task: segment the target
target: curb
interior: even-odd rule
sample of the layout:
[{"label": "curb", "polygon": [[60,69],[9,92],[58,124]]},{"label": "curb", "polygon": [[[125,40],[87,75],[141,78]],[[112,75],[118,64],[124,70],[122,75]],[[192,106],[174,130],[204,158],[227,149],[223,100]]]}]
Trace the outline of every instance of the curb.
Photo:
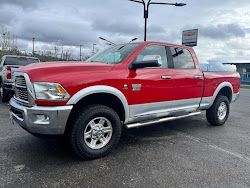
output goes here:
[{"label": "curb", "polygon": [[241,83],[240,88],[250,89],[250,85],[242,84]]}]

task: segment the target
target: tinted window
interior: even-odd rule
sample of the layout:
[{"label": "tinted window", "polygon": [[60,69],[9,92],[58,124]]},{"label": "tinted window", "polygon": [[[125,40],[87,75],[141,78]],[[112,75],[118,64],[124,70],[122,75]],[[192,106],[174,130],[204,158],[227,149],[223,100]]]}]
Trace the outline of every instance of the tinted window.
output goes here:
[{"label": "tinted window", "polygon": [[177,69],[193,69],[195,68],[194,65],[193,59],[190,52],[188,50],[180,48],[174,47],[170,47],[171,53],[173,58],[174,68]]},{"label": "tinted window", "polygon": [[161,66],[159,67],[153,67],[156,68],[168,68],[167,61],[166,49],[165,46],[155,45],[151,45],[147,47],[136,57],[136,59],[134,61],[138,62],[150,60],[154,59],[156,60],[157,58],[160,63],[161,61]]},{"label": "tinted window", "polygon": [[22,57],[6,57],[4,63],[4,65],[18,65],[25,66],[32,63],[36,63],[40,61],[37,59]]},{"label": "tinted window", "polygon": [[127,44],[125,45],[117,45],[109,48],[93,56],[86,61],[91,62],[100,62],[109,63],[118,64],[124,61],[130,54],[133,51],[141,44]]}]

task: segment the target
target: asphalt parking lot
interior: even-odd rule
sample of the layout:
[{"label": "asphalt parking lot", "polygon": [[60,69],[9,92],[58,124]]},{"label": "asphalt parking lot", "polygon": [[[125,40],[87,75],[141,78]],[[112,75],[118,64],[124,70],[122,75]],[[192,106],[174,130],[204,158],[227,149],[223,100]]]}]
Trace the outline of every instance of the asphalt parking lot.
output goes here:
[{"label": "asphalt parking lot", "polygon": [[122,187],[231,187],[250,187],[250,98],[250,89],[240,88],[241,95],[237,102],[232,104],[229,118],[225,125],[220,127],[212,127],[206,120],[204,112],[202,115],[160,124],[128,130],[124,133],[117,147],[106,157],[94,160],[85,161],[81,160],[59,139],[42,139],[32,136],[17,125],[10,124],[9,115],[7,103],[0,103],[0,187],[7,187]]}]

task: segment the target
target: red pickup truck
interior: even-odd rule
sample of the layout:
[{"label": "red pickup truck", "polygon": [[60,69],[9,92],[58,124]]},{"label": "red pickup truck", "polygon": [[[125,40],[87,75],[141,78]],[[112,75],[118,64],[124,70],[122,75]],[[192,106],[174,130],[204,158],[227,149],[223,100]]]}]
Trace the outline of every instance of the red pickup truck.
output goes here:
[{"label": "red pickup truck", "polygon": [[85,62],[54,62],[33,64],[17,69],[14,74],[15,79],[14,86],[15,95],[11,100],[10,118],[29,132],[36,135],[65,135],[69,140],[77,154],[83,158],[96,158],[106,155],[118,143],[123,127],[130,128],[177,119],[200,114],[202,110],[206,110],[207,121],[212,125],[219,126],[224,124],[229,115],[230,103],[236,101],[239,96],[240,75],[236,72],[202,72],[194,51],[191,47],[159,42],[139,42],[117,45],[109,48],[93,56]]}]

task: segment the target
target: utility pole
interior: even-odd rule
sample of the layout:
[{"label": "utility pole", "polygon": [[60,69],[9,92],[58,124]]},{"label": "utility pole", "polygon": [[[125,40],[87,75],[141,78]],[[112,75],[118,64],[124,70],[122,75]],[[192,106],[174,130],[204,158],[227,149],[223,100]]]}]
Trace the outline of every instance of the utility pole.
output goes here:
[{"label": "utility pole", "polygon": [[80,45],[80,61],[82,61],[82,57],[81,50],[82,45]]},{"label": "utility pole", "polygon": [[35,38],[32,38],[33,42],[33,47],[32,54],[34,58],[34,42]]},{"label": "utility pole", "polygon": [[93,43],[93,46],[92,55],[96,54],[95,53],[95,46],[98,44]]},{"label": "utility pole", "polygon": [[150,3],[151,4],[167,5],[172,5],[180,7],[180,6],[184,6],[187,4],[183,3],[172,3],[156,2],[151,2],[151,0],[148,1],[147,4],[146,4],[144,0],[128,0],[130,1],[143,4],[144,8],[144,17],[145,21],[144,30],[144,41],[146,41],[147,27],[148,11]]}]

